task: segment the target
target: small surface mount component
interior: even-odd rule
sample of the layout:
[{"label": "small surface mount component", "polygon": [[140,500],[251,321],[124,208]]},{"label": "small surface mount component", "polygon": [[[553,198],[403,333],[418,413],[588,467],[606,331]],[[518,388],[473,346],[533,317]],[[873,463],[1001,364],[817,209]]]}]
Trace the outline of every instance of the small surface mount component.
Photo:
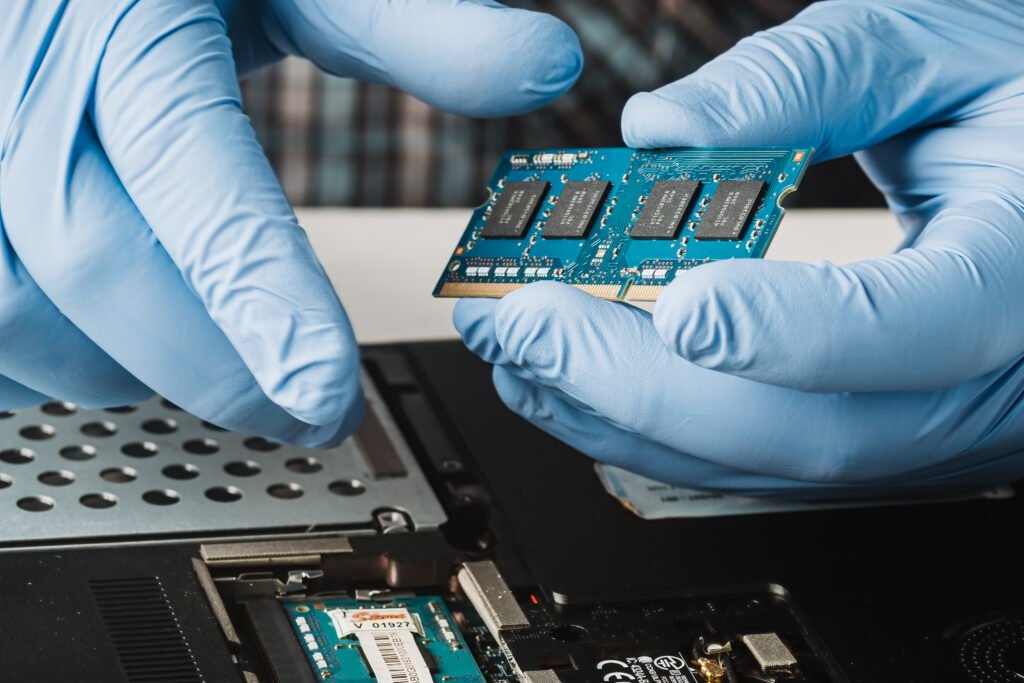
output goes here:
[{"label": "small surface mount component", "polygon": [[632,238],[674,239],[680,230],[682,218],[689,211],[700,185],[700,181],[688,180],[656,181],[650,193],[646,198],[643,206],[630,234]]},{"label": "small surface mount component", "polygon": [[762,669],[767,672],[785,669],[796,665],[797,661],[790,650],[776,633],[761,633],[759,634],[751,634],[742,636],[742,640]]},{"label": "small surface mount component", "polygon": [[484,225],[481,235],[486,238],[520,238],[526,232],[537,210],[539,203],[547,190],[548,183],[539,181],[523,182],[510,181],[505,183]]},{"label": "small surface mount component", "polygon": [[490,182],[491,198],[476,209],[433,293],[440,297],[499,297],[535,281],[558,280],[604,299],[652,300],[683,271],[711,261],[763,257],[784,213],[779,201],[798,186],[814,150],[786,148],[689,148],[654,150],[600,148],[585,150],[519,150],[506,153]]},{"label": "small surface mount component", "polygon": [[570,181],[565,184],[554,208],[545,223],[542,233],[543,238],[583,238],[587,233],[594,219],[596,213],[610,185],[607,181],[591,180],[593,181]]},{"label": "small surface mount component", "polygon": [[441,597],[418,596],[384,601],[337,598],[314,600],[285,601],[284,606],[300,644],[319,679],[355,683],[397,683],[447,681],[482,683],[486,680],[458,629],[454,618]]}]

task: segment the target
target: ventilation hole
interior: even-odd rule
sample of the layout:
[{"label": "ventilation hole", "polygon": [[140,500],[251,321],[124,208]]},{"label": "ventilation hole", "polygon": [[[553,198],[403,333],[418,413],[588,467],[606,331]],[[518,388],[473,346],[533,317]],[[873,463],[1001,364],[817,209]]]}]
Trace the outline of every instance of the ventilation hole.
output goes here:
[{"label": "ventilation hole", "polygon": [[14,481],[12,477],[4,473],[0,473],[0,489],[5,489],[12,485]]},{"label": "ventilation hole", "polygon": [[89,586],[123,670],[125,683],[140,683],[158,680],[179,683],[202,683],[205,679],[199,670],[189,644],[182,631],[177,617],[158,578],[144,576],[112,579],[94,579],[89,581]]},{"label": "ventilation hole", "polygon": [[278,483],[268,487],[267,492],[272,496],[281,499],[295,499],[301,497],[304,493],[302,487],[294,483]]},{"label": "ventilation hole", "polygon": [[202,421],[201,423],[203,427],[212,431],[219,432],[224,432],[228,431],[226,429],[214,424],[207,421]]},{"label": "ventilation hole", "polygon": [[53,426],[45,424],[40,425],[31,425],[24,427],[19,430],[19,434],[26,439],[35,440],[45,440],[51,438],[57,433]]},{"label": "ventilation hole", "polygon": [[338,495],[345,496],[355,496],[365,493],[366,489],[365,485],[356,480],[339,480],[331,483],[328,488],[332,492]]},{"label": "ventilation hole", "polygon": [[166,399],[161,399],[161,405],[165,408],[173,411],[182,412],[182,409],[178,406],[170,401]]},{"label": "ventilation hole", "polygon": [[84,434],[97,437],[106,437],[114,435],[117,431],[117,427],[115,423],[106,420],[102,421],[97,421],[89,422],[81,426],[81,430]]},{"label": "ventilation hole", "polygon": [[133,457],[140,458],[146,458],[154,456],[158,453],[158,447],[151,442],[132,442],[122,446],[121,450],[123,454]]},{"label": "ventilation hole", "polygon": [[54,470],[44,472],[38,475],[38,480],[42,483],[51,486],[65,486],[75,482],[75,474],[67,470]]},{"label": "ventilation hole", "polygon": [[43,404],[41,407],[42,412],[55,416],[66,416],[74,414],[77,410],[77,406],[73,403],[61,401],[54,401]]},{"label": "ventilation hole", "polygon": [[199,476],[199,472],[198,468],[190,464],[172,464],[163,468],[162,472],[166,477],[177,480],[188,480],[193,479]]},{"label": "ventilation hole", "polygon": [[169,489],[156,489],[145,492],[142,496],[142,499],[149,504],[164,506],[172,505],[180,501],[180,496],[176,491]]},{"label": "ventilation hole", "polygon": [[16,413],[12,411],[0,411],[0,419],[6,419],[14,417]]},{"label": "ventilation hole", "polygon": [[131,405],[126,405],[124,406],[118,406],[106,408],[105,411],[106,412],[114,414],[126,414],[135,412],[137,410],[137,406]]},{"label": "ventilation hole", "polygon": [[204,438],[202,439],[192,439],[184,442],[183,447],[187,452],[199,455],[208,455],[213,454],[219,451],[219,444],[213,439]]},{"label": "ventilation hole", "polygon": [[62,457],[68,460],[77,461],[83,461],[91,459],[95,457],[97,453],[96,449],[92,445],[72,445],[61,448],[59,452]]},{"label": "ventilation hole", "polygon": [[236,461],[227,463],[224,467],[225,472],[232,475],[242,477],[246,477],[258,475],[261,471],[260,465],[254,461],[249,460],[245,461]]},{"label": "ventilation hole", "polygon": [[114,467],[105,469],[100,473],[100,477],[105,480],[112,483],[126,483],[134,481],[138,476],[138,472],[134,469],[130,467]]},{"label": "ventilation hole", "polygon": [[205,492],[206,497],[211,500],[224,503],[239,501],[242,497],[242,491],[235,487],[231,486],[220,486],[207,489]]},{"label": "ventilation hole", "polygon": [[46,496],[33,496],[21,498],[16,502],[17,506],[23,510],[31,512],[42,512],[50,510],[55,506],[55,500]]},{"label": "ventilation hole", "polygon": [[0,451],[0,460],[9,464],[24,464],[32,461],[35,457],[34,451],[26,448],[14,448]]},{"label": "ventilation hole", "polygon": [[83,506],[94,509],[107,509],[113,507],[117,504],[117,497],[109,493],[102,492],[100,493],[91,493],[81,496],[79,500]]},{"label": "ventilation hole", "polygon": [[280,444],[266,439],[262,437],[251,437],[243,440],[243,445],[248,449],[260,452],[268,452],[276,450],[280,448]]},{"label": "ventilation hole", "polygon": [[142,423],[142,429],[147,432],[155,434],[167,434],[175,432],[178,428],[178,424],[175,420],[164,418],[149,419]]},{"label": "ventilation hole", "polygon": [[299,473],[314,473],[319,471],[324,468],[321,463],[315,458],[311,457],[301,457],[288,460],[285,466],[291,471]]}]

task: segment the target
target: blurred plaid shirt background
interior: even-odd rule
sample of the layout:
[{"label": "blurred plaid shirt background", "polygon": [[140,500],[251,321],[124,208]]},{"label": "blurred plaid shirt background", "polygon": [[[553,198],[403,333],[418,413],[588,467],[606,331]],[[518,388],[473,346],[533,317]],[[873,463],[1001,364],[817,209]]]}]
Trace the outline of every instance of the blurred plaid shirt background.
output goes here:
[{"label": "blurred plaid shirt background", "polygon": [[[486,198],[486,183],[500,154],[507,148],[621,146],[619,119],[623,105],[634,92],[653,89],[690,73],[746,35],[787,20],[809,2],[795,0],[512,0],[506,4],[549,12],[568,22],[578,32],[585,54],[585,71],[574,89],[550,106],[532,113],[505,119],[470,119],[435,111],[413,98],[388,87],[329,76],[303,60],[291,58],[246,78],[242,85],[245,104],[257,132],[292,202],[300,205],[389,206],[475,206]],[[881,197],[849,158],[829,162],[808,172],[801,190],[787,201],[788,206],[882,206]]]}]

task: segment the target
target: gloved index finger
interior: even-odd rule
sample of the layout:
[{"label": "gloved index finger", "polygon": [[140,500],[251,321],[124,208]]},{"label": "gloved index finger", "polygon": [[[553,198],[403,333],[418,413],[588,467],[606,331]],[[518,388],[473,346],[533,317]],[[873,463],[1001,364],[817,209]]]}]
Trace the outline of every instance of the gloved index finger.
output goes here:
[{"label": "gloved index finger", "polygon": [[230,47],[222,21],[212,4],[156,0],[135,5],[122,19],[110,39],[98,73],[92,115],[103,146],[128,193],[211,316],[231,341],[268,397],[297,418],[313,425],[330,424],[353,412],[360,399],[357,352],[349,323],[331,286],[295,218],[242,109]]},{"label": "gloved index finger", "polygon": [[[751,36],[689,76],[650,93],[637,94],[626,104],[621,123],[625,142],[633,147],[790,145],[815,147],[818,161],[864,149],[911,128],[951,117],[965,104],[976,105],[979,92],[998,92],[997,86],[1016,73],[1006,55],[1019,52],[1019,10],[990,3],[957,3],[920,0],[898,3],[839,1],[814,4],[789,22]],[[961,38],[962,25],[980,26],[990,41],[966,41]]]}]

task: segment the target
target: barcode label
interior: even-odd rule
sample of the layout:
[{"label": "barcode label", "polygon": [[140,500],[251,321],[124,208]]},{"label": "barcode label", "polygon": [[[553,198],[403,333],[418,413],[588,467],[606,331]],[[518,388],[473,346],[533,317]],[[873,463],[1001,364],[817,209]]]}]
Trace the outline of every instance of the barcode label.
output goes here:
[{"label": "barcode label", "polygon": [[357,632],[357,639],[365,657],[379,683],[430,683],[432,678],[427,665],[415,642],[414,634],[410,631],[389,631],[385,632]]}]

